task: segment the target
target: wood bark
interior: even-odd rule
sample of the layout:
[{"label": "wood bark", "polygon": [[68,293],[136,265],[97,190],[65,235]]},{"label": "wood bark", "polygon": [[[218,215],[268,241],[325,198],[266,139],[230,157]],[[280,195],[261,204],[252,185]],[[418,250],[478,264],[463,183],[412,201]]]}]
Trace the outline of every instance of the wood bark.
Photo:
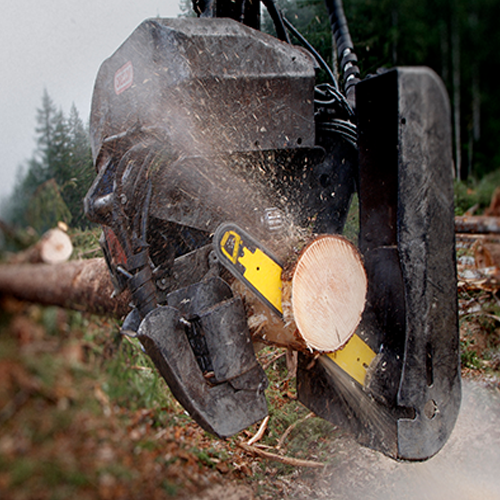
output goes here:
[{"label": "wood bark", "polygon": [[118,317],[125,315],[129,310],[130,297],[128,293],[124,293],[118,297],[113,296],[114,289],[104,259],[98,258],[80,261],[72,261],[56,265],[42,264],[5,264],[0,266],[0,294],[9,295],[19,299],[44,305],[55,305],[65,308]]}]

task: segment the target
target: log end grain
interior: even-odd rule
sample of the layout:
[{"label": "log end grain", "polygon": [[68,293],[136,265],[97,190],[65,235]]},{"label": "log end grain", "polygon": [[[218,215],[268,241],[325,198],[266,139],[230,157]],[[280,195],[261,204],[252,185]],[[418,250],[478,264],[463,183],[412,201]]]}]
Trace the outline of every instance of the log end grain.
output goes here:
[{"label": "log end grain", "polygon": [[45,233],[40,242],[40,261],[49,264],[57,264],[68,261],[73,251],[73,246],[70,238],[65,232],[58,228],[55,228]]},{"label": "log end grain", "polygon": [[367,288],[367,280],[361,257],[356,247],[339,235],[324,235],[317,238],[305,248],[298,261],[293,274],[291,296],[292,312],[298,331],[309,349],[322,352],[332,352],[344,346],[355,331],[360,321],[365,304]]}]

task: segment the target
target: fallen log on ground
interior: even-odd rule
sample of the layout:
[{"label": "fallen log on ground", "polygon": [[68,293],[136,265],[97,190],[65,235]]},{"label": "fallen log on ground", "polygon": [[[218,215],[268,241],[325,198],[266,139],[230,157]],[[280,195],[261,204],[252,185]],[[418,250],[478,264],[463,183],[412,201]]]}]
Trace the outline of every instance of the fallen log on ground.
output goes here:
[{"label": "fallen log on ground", "polygon": [[55,228],[48,231],[41,237],[39,241],[25,250],[14,255],[9,259],[9,263],[13,264],[34,263],[38,263],[57,264],[68,261],[73,251],[73,246],[70,238],[65,232],[58,228]]},{"label": "fallen log on ground", "polygon": [[500,217],[482,215],[478,216],[455,216],[455,233],[471,233],[482,234],[489,233],[500,234]]},{"label": "fallen log on ground", "polygon": [[126,314],[129,310],[130,294],[124,293],[118,297],[113,296],[114,290],[104,258],[98,258],[80,261],[72,261],[60,264],[5,264],[0,266],[0,293],[12,296],[19,299],[44,305],[51,305],[98,314],[120,317]]},{"label": "fallen log on ground", "polygon": [[456,238],[457,246],[468,247],[472,246],[476,241],[480,241],[482,243],[493,243],[500,244],[500,234],[488,233],[484,234],[470,233],[456,233]]},{"label": "fallen log on ground", "polygon": [[[307,352],[332,352],[344,346],[351,337],[359,323],[364,306],[367,286],[366,276],[359,253],[355,247],[342,237],[334,235],[318,237],[307,246],[293,266],[284,273],[282,305],[284,322],[272,313],[247,289],[239,288],[240,293],[245,296],[249,307],[249,325],[255,341],[262,340],[269,344]],[[0,294],[7,294],[26,301],[118,317],[126,315],[130,309],[130,294],[126,292],[114,298],[112,283],[104,259],[78,260],[55,265],[39,264],[0,265]]]}]

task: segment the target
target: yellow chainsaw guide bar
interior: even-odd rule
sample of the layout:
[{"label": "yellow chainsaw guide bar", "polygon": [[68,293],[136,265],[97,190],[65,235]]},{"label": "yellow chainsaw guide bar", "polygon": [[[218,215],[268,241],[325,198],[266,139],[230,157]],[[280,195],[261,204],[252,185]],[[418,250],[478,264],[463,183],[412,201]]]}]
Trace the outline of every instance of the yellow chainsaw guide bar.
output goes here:
[{"label": "yellow chainsaw guide bar", "polygon": [[[214,235],[214,245],[216,254],[220,262],[239,280],[252,290],[259,299],[280,317],[282,317],[282,306],[281,302],[282,288],[282,267],[276,258],[245,231],[235,224],[226,223],[219,226]],[[375,357],[375,352],[355,333],[343,348],[333,353],[327,355],[344,371],[360,384],[364,385],[367,368]]]}]

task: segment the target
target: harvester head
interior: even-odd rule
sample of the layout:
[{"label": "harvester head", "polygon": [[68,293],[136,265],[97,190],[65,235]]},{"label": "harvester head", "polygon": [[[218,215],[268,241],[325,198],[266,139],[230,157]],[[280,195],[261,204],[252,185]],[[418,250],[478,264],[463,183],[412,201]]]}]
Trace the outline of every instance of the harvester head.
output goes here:
[{"label": "harvester head", "polygon": [[[266,416],[266,376],[256,360],[247,321],[249,309],[235,286],[240,282],[281,321],[281,271],[298,242],[322,234],[341,234],[353,194],[357,188],[360,207],[360,248],[368,278],[368,295],[362,319],[351,340],[338,353],[301,352],[297,377],[299,399],[320,416],[351,429],[363,443],[396,458],[424,459],[439,451],[452,430],[460,402],[449,114],[447,97],[437,76],[426,68],[395,69],[357,84],[356,110],[334,85],[316,85],[317,56],[229,18],[145,20],[101,67],[95,85],[91,118],[91,141],[97,176],[84,202],[88,217],[103,226],[103,248],[117,292],[129,288],[135,306],[123,325],[123,331],[137,336],[179,401],[204,429],[226,438]],[[250,260],[260,275],[248,271]]]}]

